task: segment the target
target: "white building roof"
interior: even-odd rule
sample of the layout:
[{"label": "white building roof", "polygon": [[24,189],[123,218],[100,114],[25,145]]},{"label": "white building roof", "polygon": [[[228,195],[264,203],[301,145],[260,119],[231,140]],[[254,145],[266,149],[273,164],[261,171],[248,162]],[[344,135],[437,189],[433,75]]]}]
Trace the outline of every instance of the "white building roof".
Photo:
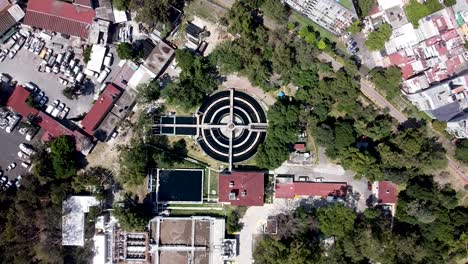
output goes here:
[{"label": "white building roof", "polygon": [[133,75],[128,82],[128,86],[136,90],[137,86],[142,83],[146,83],[156,77],[156,74],[155,74],[150,70],[143,65],[141,65],[138,69]]},{"label": "white building roof", "polygon": [[96,72],[100,73],[105,55],[106,55],[107,49],[105,46],[99,45],[93,45],[91,53],[90,60],[87,65],[86,69]]},{"label": "white building roof", "polygon": [[16,22],[18,22],[25,17],[25,13],[22,9],[18,4],[15,4],[8,9],[8,13],[14,18]]},{"label": "white building roof", "polygon": [[93,264],[105,264],[106,262],[106,238],[104,234],[97,234],[93,237],[94,247],[94,251]]},{"label": "white building roof", "polygon": [[113,8],[114,19],[115,23],[120,23],[124,22],[129,21],[128,16],[126,11],[116,10],[118,9]]},{"label": "white building roof", "polygon": [[88,213],[90,207],[98,205],[99,201],[95,197],[91,196],[72,196],[63,202],[62,213],[62,245],[71,246],[84,246],[85,220],[85,213]]},{"label": "white building roof", "polygon": [[396,6],[403,6],[403,4],[402,0],[378,0],[379,8],[380,6],[381,10],[386,10]]}]

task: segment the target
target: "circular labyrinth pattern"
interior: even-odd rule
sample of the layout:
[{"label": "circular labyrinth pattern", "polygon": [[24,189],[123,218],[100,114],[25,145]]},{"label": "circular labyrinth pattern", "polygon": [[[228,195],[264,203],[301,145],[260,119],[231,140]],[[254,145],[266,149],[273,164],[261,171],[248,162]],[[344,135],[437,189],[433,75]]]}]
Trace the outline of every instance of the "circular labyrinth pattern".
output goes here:
[{"label": "circular labyrinth pattern", "polygon": [[[265,113],[263,109],[255,99],[245,93],[233,90],[219,92],[206,99],[200,107],[198,113],[201,130],[200,136],[198,142],[203,151],[209,156],[219,161],[237,163],[247,160],[255,154],[259,145],[264,141],[266,134],[265,130],[267,121]],[[230,148],[232,143],[232,160],[230,160],[231,153]]]}]

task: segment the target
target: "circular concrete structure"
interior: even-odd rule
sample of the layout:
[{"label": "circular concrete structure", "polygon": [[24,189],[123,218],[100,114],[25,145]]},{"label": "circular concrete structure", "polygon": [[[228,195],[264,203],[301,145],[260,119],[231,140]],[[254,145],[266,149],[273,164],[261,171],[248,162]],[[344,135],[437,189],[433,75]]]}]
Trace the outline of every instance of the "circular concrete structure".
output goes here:
[{"label": "circular concrete structure", "polygon": [[237,163],[250,159],[256,152],[259,144],[263,143],[266,135],[266,131],[267,121],[265,112],[258,102],[248,94],[231,89],[215,93],[205,100],[198,110],[198,120],[201,130],[199,135],[198,142],[203,151],[209,156],[219,161],[229,163]]}]

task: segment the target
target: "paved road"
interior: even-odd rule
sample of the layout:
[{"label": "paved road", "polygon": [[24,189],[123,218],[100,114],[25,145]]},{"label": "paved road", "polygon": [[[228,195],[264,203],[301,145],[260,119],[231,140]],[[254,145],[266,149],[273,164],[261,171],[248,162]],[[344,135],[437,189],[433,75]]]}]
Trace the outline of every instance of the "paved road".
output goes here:
[{"label": "paved road", "polygon": [[361,79],[360,85],[360,89],[363,94],[369,99],[377,105],[382,108],[387,109],[389,110],[389,114],[393,117],[399,122],[402,123],[406,121],[407,117],[402,113],[398,110],[389,102],[375,89],[373,84],[365,79]]}]

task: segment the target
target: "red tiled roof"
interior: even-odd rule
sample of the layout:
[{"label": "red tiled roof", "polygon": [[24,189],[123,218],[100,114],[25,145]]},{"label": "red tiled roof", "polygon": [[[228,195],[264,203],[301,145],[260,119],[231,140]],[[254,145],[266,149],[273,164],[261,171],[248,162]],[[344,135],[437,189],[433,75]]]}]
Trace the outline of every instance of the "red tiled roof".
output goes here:
[{"label": "red tiled roof", "polygon": [[[38,117],[38,122],[39,126],[44,129],[51,138],[55,138],[64,135],[73,135],[73,132],[69,129],[64,126],[52,117],[47,114],[43,112],[39,112]],[[45,137],[44,135],[43,138]],[[44,140],[47,141],[49,140]]]},{"label": "red tiled roof", "polygon": [[347,185],[346,183],[330,183],[308,182],[294,182],[290,183],[277,183],[275,189],[275,198],[286,198],[291,199],[297,196],[321,196],[323,197],[331,195],[338,196],[342,196],[346,193]]},{"label": "red tiled roof", "polygon": [[95,11],[89,8],[77,6],[69,3],[55,0],[29,0],[28,3],[26,13],[24,20],[24,24],[43,29],[66,34],[87,39],[90,25],[91,25],[96,14]]},{"label": "red tiled roof", "polygon": [[38,110],[31,107],[26,103],[26,101],[30,94],[31,93],[22,86],[17,86],[9,98],[7,102],[7,106],[11,107],[14,111],[18,113],[22,116],[26,118],[30,115],[36,116],[37,115],[39,111]]},{"label": "red tiled roof", "polygon": [[296,143],[293,148],[295,149],[293,150],[301,151],[305,150],[305,146],[306,147],[304,143]]},{"label": "red tiled roof", "polygon": [[92,136],[94,131],[98,126],[111,109],[116,99],[121,95],[122,91],[111,83],[106,86],[105,89],[81,122],[81,125],[85,132]]},{"label": "red tiled roof", "polygon": [[[228,202],[232,205],[239,206],[262,206],[264,203],[264,178],[265,174],[261,172],[233,172],[229,173],[223,173],[219,175],[219,202]],[[229,196],[231,192],[236,193],[236,200],[230,200]],[[243,194],[245,190],[245,196]]]},{"label": "red tiled roof", "polygon": [[378,191],[378,202],[381,203],[385,204],[390,203],[396,203],[397,201],[397,186],[391,182],[389,181],[381,181],[383,182],[379,182]]}]

